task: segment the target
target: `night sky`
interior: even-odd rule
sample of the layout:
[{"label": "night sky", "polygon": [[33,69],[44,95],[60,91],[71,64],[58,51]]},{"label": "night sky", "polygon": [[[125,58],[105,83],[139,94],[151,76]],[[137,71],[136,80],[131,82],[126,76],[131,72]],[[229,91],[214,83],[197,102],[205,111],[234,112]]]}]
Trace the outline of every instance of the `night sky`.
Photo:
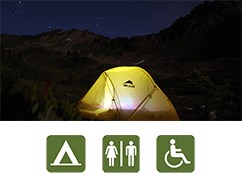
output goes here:
[{"label": "night sky", "polygon": [[200,1],[132,1],[121,1],[117,2],[113,1],[108,1],[104,2],[100,1],[95,2],[81,1],[74,1],[70,2],[60,1],[46,1],[40,2],[20,1],[1,2],[1,33],[15,34],[20,35],[34,35],[43,32],[59,29],[67,30],[75,28],[78,29],[86,29],[90,31],[110,37],[125,36],[129,37],[137,35],[144,35],[158,32],[163,29],[170,26],[177,18],[187,15],[196,5],[203,3]]}]

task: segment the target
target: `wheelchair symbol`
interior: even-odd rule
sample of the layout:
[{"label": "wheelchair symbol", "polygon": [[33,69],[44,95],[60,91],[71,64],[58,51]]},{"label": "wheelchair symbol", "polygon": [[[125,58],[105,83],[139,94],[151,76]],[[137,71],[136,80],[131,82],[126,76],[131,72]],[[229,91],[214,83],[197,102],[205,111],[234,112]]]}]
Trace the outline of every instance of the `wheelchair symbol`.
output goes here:
[{"label": "wheelchair symbol", "polygon": [[[175,145],[176,142],[175,139],[171,139],[170,142],[171,146],[170,144],[170,150],[167,151],[164,157],[164,160],[167,166],[169,166],[171,168],[179,168],[183,163],[187,164],[191,164],[191,161],[187,160],[187,159],[183,153],[182,154],[182,149],[177,149]],[[170,154],[170,157],[177,158],[181,158],[181,161],[177,164],[174,165],[170,163],[169,164],[168,157]]]},{"label": "wheelchair symbol", "polygon": [[174,165],[170,164],[168,160],[168,157],[170,153],[170,151],[168,150],[165,155],[164,160],[168,167],[169,166],[171,168],[178,168],[183,164],[183,160],[181,160],[178,164]]}]

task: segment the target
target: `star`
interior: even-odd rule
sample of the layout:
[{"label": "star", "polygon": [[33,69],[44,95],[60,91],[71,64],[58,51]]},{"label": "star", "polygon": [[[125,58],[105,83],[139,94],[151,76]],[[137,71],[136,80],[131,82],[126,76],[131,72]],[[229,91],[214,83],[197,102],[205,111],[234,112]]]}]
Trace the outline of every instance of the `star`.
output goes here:
[{"label": "star", "polygon": [[16,5],[15,10],[11,11],[14,13],[11,13],[11,17],[13,18],[19,16],[17,15],[21,15],[19,14],[22,13],[21,7],[23,6],[21,4],[23,3],[20,1],[18,1]]},{"label": "star", "polygon": [[[114,3],[96,1],[91,3],[78,1],[73,1],[66,3],[62,2],[50,1],[47,3],[34,3],[34,1],[28,1],[18,0],[10,4],[5,1],[1,2],[6,8],[1,14],[3,24],[5,32],[20,34],[24,33],[34,35],[41,32],[53,30],[57,27],[61,29],[84,28],[99,34],[114,36],[132,36],[137,34],[135,33],[144,34],[151,33],[148,31],[157,31],[166,27],[176,20],[180,15],[184,15],[183,10],[187,7],[190,9],[192,3],[187,3],[187,6],[184,0],[184,6],[179,7],[179,12],[176,8],[178,3],[174,2],[151,1],[135,3],[135,1],[130,3],[120,1],[118,4]],[[38,28],[34,28],[30,25],[26,24],[34,24],[35,22]]]}]

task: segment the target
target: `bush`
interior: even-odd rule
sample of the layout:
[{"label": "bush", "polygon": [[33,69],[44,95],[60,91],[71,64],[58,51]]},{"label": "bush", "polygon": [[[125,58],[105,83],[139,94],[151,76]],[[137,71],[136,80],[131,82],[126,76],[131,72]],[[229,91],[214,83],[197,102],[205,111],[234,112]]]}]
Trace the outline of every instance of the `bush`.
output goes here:
[{"label": "bush", "polygon": [[210,113],[213,112],[211,111],[216,112],[216,119],[219,120],[240,120],[241,118],[241,106],[240,102],[241,96],[237,96],[234,92],[231,91],[231,86],[229,81],[228,80],[224,80],[224,81],[221,85],[216,84],[212,81],[208,75],[205,75],[195,69],[193,73],[192,79],[190,79],[190,83],[194,85],[195,87],[199,88],[208,99],[207,103],[210,108]]},{"label": "bush", "polygon": [[38,94],[42,91],[38,90],[37,85],[34,85],[30,101],[31,105],[30,106],[30,113],[35,116],[37,120],[75,120],[79,119],[75,106],[76,105],[65,100],[62,100],[58,101],[53,95],[50,88],[43,94],[45,95]]}]

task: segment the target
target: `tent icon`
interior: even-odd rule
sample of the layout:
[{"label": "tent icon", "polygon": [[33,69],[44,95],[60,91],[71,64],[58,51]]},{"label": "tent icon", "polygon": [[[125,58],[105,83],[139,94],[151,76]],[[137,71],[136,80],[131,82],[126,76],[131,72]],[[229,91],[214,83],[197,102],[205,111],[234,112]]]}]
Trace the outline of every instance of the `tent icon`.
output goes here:
[{"label": "tent icon", "polygon": [[82,99],[77,103],[77,109],[82,117],[87,119],[98,120],[179,120],[178,116],[174,107],[168,98],[156,84],[150,75],[143,68],[132,66],[125,66],[121,67],[116,67],[103,72],[94,84]]},{"label": "tent icon", "polygon": [[86,164],[85,163],[85,137],[80,135],[51,135],[47,137],[46,142],[46,167],[49,172],[83,172],[85,169]]},{"label": "tent icon", "polygon": [[[65,140],[65,141],[53,163],[49,164],[52,166],[81,166],[81,163],[79,163],[72,150],[67,140]],[[65,153],[69,156],[71,163],[61,163],[62,158],[64,157]]]}]

